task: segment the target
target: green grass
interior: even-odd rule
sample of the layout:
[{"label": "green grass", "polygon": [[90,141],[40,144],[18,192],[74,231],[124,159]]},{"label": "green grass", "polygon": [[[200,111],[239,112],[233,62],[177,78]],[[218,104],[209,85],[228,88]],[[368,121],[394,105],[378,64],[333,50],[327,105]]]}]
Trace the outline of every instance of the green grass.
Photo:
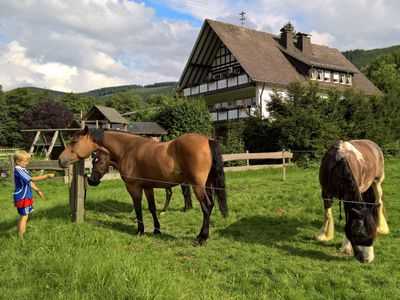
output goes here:
[{"label": "green grass", "polygon": [[[323,205],[318,180],[318,167],[303,169],[294,166],[287,169],[287,182],[281,181],[281,170],[268,169],[264,170],[227,173],[230,216],[224,220],[217,208],[212,213],[209,242],[203,248],[190,245],[201,228],[202,215],[198,203],[194,201],[194,210],[183,213],[183,199],[179,188],[174,189],[169,212],[159,217],[163,235],[156,236],[151,233],[153,229],[151,216],[144,201],[145,236],[135,236],[136,226],[130,198],[121,181],[106,181],[97,187],[88,189],[84,224],[75,224],[70,221],[67,186],[54,180],[37,183],[47,199],[36,201],[35,210],[29,218],[26,237],[16,237],[17,212],[12,206],[12,184],[0,180],[0,299],[32,298],[63,299],[355,299],[398,298],[400,262],[398,256],[400,215],[397,189],[399,178],[400,160],[387,160],[386,165],[386,179],[384,184],[391,234],[377,238],[375,245],[375,261],[370,264],[361,264],[353,258],[341,255],[338,250],[343,237],[344,221],[339,221],[339,207],[334,205],[336,232],[334,240],[325,243],[313,241],[313,237],[322,224]],[[165,196],[164,190],[156,190],[157,208],[162,208]]]}]

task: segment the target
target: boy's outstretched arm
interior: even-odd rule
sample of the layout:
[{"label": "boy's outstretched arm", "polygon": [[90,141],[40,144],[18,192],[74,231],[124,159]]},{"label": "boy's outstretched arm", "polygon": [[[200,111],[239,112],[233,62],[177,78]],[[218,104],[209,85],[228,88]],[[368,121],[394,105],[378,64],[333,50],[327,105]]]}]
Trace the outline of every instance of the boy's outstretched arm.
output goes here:
[{"label": "boy's outstretched arm", "polygon": [[44,175],[32,177],[31,180],[33,182],[43,180],[45,179],[54,177],[56,175],[53,173],[49,173]]}]

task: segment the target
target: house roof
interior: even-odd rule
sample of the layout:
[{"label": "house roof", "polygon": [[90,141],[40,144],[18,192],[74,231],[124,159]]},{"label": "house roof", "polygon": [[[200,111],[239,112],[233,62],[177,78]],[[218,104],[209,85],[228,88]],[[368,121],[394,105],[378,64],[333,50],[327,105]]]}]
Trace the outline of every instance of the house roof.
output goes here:
[{"label": "house roof", "polygon": [[[179,88],[183,88],[192,82],[198,83],[204,80],[221,43],[226,46],[253,81],[263,82],[278,85],[287,85],[296,80],[305,81],[309,79],[300,73],[287,57],[289,57],[311,67],[317,67],[350,73],[354,74],[353,81],[353,87],[359,89],[368,94],[377,94],[381,93],[367,78],[336,49],[311,43],[311,54],[307,55],[295,47],[290,52],[279,44],[279,37],[268,33],[207,19],[204,23],[179,82]],[[348,88],[348,86],[318,82],[322,88]]]},{"label": "house roof", "polygon": [[107,120],[111,123],[116,124],[128,124],[128,122],[116,109],[109,107],[108,107],[96,105],[92,107],[92,108],[85,117],[81,119],[85,121],[98,120]]},{"label": "house roof", "polygon": [[155,122],[134,122],[127,126],[128,133],[129,132],[131,132],[135,134],[152,135],[163,135],[168,133],[162,126]]}]

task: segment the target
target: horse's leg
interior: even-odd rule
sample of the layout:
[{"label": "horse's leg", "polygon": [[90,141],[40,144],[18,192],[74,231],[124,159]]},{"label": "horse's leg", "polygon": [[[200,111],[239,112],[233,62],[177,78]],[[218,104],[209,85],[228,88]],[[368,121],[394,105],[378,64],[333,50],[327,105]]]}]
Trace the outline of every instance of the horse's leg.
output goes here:
[{"label": "horse's leg", "polygon": [[162,213],[167,211],[169,207],[170,200],[172,195],[172,189],[170,188],[165,188],[166,194],[166,198],[165,202],[164,207],[161,212],[162,212]]},{"label": "horse's leg", "polygon": [[182,193],[184,197],[184,211],[186,211],[190,209],[192,209],[192,202],[191,195],[190,186],[186,184],[182,184],[181,187]]},{"label": "horse's leg", "polygon": [[350,241],[348,239],[345,235],[340,248],[340,252],[341,252],[350,256],[354,256],[354,251]]},{"label": "horse's leg", "polygon": [[385,176],[384,177],[384,173],[381,178],[375,180],[372,186],[374,191],[376,204],[380,204],[379,205],[377,209],[377,233],[380,234],[388,234],[389,230],[386,219],[383,212],[384,211],[383,192],[382,186],[381,186]]},{"label": "horse's leg", "polygon": [[193,191],[200,203],[201,208],[203,213],[203,224],[199,234],[196,238],[198,242],[200,245],[204,245],[206,242],[209,235],[209,229],[210,215],[211,215],[214,204],[212,200],[213,199],[209,197],[209,193],[206,189],[204,185],[200,184],[192,184]]},{"label": "horse's leg", "polygon": [[131,196],[136,214],[137,221],[138,225],[138,229],[136,233],[136,234],[140,235],[144,233],[144,226],[142,212],[142,188],[138,186],[126,183],[126,188]]},{"label": "horse's leg", "polygon": [[322,196],[324,203],[324,216],[323,225],[315,237],[316,240],[321,241],[328,241],[334,238],[334,222],[332,212],[332,204],[333,200],[327,199],[329,197],[325,194],[327,193],[322,192]]},{"label": "horse's leg", "polygon": [[152,188],[148,189],[144,189],[145,194],[148,202],[148,206],[151,213],[153,217],[154,225],[154,234],[159,234],[161,233],[160,228],[160,224],[157,217],[155,200],[154,197],[154,189]]}]

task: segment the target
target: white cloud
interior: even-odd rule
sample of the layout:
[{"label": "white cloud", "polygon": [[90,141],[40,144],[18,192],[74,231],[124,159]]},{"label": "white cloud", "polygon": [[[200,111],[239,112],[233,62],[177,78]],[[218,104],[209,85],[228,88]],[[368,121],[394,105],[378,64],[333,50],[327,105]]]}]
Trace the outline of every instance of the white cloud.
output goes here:
[{"label": "white cloud", "polygon": [[332,34],[328,33],[320,33],[316,31],[312,31],[308,33],[311,35],[311,41],[312,43],[326,46],[332,45],[335,41],[336,39]]},{"label": "white cloud", "polygon": [[[21,5],[21,1],[0,2],[0,46],[2,41],[18,43],[21,52],[7,50],[4,46],[0,48],[0,54],[3,58],[0,64],[0,70],[5,70],[4,60],[10,55],[20,55],[20,62],[25,61],[27,70],[24,74],[32,74],[22,78],[17,74],[23,67],[22,63],[11,65],[11,60],[7,61],[8,75],[0,71],[1,84],[5,90],[28,84],[50,88],[56,88],[66,91],[81,91],[120,84],[146,84],[168,80],[177,80],[194,43],[199,29],[181,21],[156,20],[154,10],[141,3],[125,1],[62,1],[30,0]],[[146,68],[151,68],[148,74]]]}]

